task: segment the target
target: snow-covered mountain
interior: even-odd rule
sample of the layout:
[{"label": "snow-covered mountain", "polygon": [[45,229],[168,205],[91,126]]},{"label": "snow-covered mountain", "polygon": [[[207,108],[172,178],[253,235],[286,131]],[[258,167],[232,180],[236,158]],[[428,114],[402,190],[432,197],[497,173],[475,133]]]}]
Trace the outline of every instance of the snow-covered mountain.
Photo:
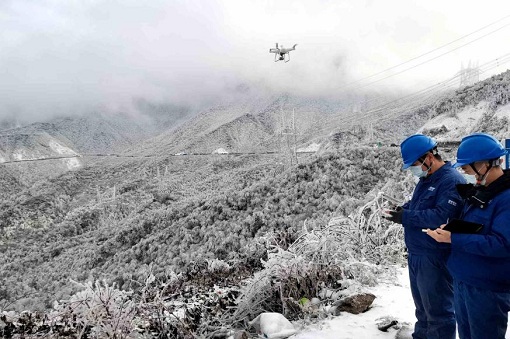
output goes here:
[{"label": "snow-covered mountain", "polygon": [[307,146],[316,138],[329,134],[335,125],[327,122],[341,122],[340,116],[347,114],[352,114],[353,103],[346,100],[303,97],[286,94],[274,95],[257,95],[245,96],[231,100],[204,110],[198,115],[186,122],[177,129],[165,132],[134,147],[129,148],[125,152],[139,154],[156,154],[160,152],[167,154],[174,154],[180,152],[209,154],[216,149],[223,148],[230,152],[268,152],[279,151],[290,139],[298,148]]},{"label": "snow-covered mountain", "polygon": [[[123,153],[92,162],[60,175],[53,163],[64,159],[22,162],[23,167],[7,162],[0,164],[0,182],[8,193],[0,196],[0,272],[0,302],[18,310],[51,308],[54,300],[66,299],[77,291],[68,280],[81,281],[104,279],[122,289],[131,289],[146,285],[154,290],[147,294],[180,299],[180,293],[208,289],[216,284],[237,283],[263,267],[270,246],[280,246],[282,256],[300,233],[309,231],[311,243],[318,244],[314,230],[325,225],[339,231],[338,241],[344,241],[351,232],[347,225],[357,210],[375,199],[381,191],[403,196],[411,186],[411,180],[401,170],[399,147],[388,147],[390,141],[397,143],[410,133],[423,130],[441,140],[457,139],[473,131],[485,131],[507,137],[510,96],[510,77],[508,72],[469,87],[442,95],[420,107],[395,109],[372,116],[350,110],[349,105],[329,100],[281,96],[253,96],[212,107],[173,130],[167,129],[160,135],[124,149]],[[81,154],[81,150],[93,145],[96,130],[81,128],[72,129],[40,124],[3,132],[4,145],[2,156],[14,160],[40,156]],[[392,246],[370,250],[359,244],[360,238],[378,246],[380,238],[359,236],[348,250],[363,254],[355,260],[364,260],[372,255],[376,257],[370,265],[362,265],[368,270],[379,270],[382,261],[404,256]],[[280,153],[239,155],[231,153],[240,150],[273,150],[294,139],[301,150],[324,150],[312,156],[299,158],[299,164],[285,163]],[[293,272],[285,279],[307,282],[308,261],[291,262],[287,269],[281,269],[282,260],[272,259],[277,273]],[[21,172],[34,175],[41,165],[54,175],[31,186],[19,179]],[[280,307],[281,297],[261,304],[255,299],[246,304],[250,307]],[[267,271],[267,296],[273,295],[273,271]],[[112,135],[111,129],[102,146],[126,140]],[[381,235],[390,234],[380,225],[365,224],[367,232],[376,226]],[[358,213],[358,220],[368,223],[378,219]],[[316,274],[333,267],[328,263],[323,267],[316,266]],[[294,288],[299,294],[292,297],[298,301],[306,291]],[[350,275],[356,276],[362,267],[354,265]],[[206,156],[193,156],[189,153],[205,150]],[[198,326],[199,322],[189,317],[187,325]],[[325,277],[337,282],[335,271]],[[338,246],[323,246],[339,254]],[[220,148],[229,154],[210,154]],[[373,147],[375,141],[381,141],[381,147]],[[179,151],[187,156],[172,156]],[[297,279],[291,274],[300,274],[303,279]],[[320,285],[314,279],[312,288]],[[166,291],[156,290],[163,285]]]},{"label": "snow-covered mountain", "polygon": [[69,142],[65,137],[56,138],[45,132],[40,131],[36,132],[30,132],[22,133],[20,130],[13,133],[8,132],[0,133],[0,163],[9,162],[25,161],[49,158],[70,157],[75,157],[79,154],[69,146]]},{"label": "snow-covered mountain", "polygon": [[0,164],[9,169],[16,181],[28,185],[33,182],[42,179],[55,177],[71,170],[76,170],[83,166],[83,162],[78,152],[71,147],[72,143],[66,138],[62,136],[55,137],[43,131],[27,131],[25,132],[13,130],[0,132]]},{"label": "snow-covered mountain", "polygon": [[507,104],[493,108],[488,101],[483,101],[476,104],[470,105],[466,107],[460,112],[455,114],[447,113],[443,113],[428,121],[424,126],[419,129],[420,132],[433,136],[439,141],[461,140],[463,136],[480,131],[488,132],[501,139],[510,137],[510,104]]},{"label": "snow-covered mountain", "polygon": [[[75,170],[85,165],[91,155],[101,155],[110,154],[158,134],[164,130],[171,130],[191,113],[189,109],[177,106],[156,106],[146,102],[142,102],[138,104],[141,113],[136,116],[121,114],[114,115],[94,114],[83,116],[56,118],[46,122],[37,122],[22,126],[0,130],[0,162],[15,170],[17,178],[23,182],[29,183],[41,179],[55,177],[70,170]],[[13,126],[7,122],[4,126]]]},{"label": "snow-covered mountain", "polygon": [[460,89],[436,102],[430,114],[430,120],[426,121],[419,130],[435,137],[439,140],[459,140],[464,136],[476,132],[485,132],[490,133],[501,139],[510,137],[510,71],[504,72],[470,86]]}]

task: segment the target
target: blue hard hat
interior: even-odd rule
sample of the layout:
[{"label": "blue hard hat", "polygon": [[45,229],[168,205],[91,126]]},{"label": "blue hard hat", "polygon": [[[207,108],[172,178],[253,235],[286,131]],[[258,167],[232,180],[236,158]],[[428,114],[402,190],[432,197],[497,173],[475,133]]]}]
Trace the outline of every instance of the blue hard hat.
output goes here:
[{"label": "blue hard hat", "polygon": [[497,139],[490,135],[485,133],[474,133],[474,134],[464,137],[461,142],[457,151],[457,162],[452,166],[457,167],[470,164],[476,162],[497,159],[508,153],[507,152],[501,143]]},{"label": "blue hard hat", "polygon": [[433,149],[437,146],[437,142],[430,137],[426,136],[422,134],[415,134],[405,139],[400,145],[402,157],[404,162],[403,169],[407,169],[422,156]]}]

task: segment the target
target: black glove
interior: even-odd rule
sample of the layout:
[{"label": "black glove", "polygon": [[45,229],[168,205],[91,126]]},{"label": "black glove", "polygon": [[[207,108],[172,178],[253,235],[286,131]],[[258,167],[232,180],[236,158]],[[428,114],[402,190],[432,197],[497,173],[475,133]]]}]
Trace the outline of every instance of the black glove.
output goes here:
[{"label": "black glove", "polygon": [[395,209],[396,210],[390,210],[386,212],[390,215],[384,216],[386,219],[398,224],[402,224],[402,220],[404,209],[400,206]]}]

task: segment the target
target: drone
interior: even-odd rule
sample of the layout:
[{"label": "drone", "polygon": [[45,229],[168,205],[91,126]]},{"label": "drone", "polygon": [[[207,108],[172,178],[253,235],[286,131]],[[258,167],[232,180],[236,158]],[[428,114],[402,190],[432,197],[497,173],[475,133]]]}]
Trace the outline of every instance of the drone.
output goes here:
[{"label": "drone", "polygon": [[276,43],[276,48],[270,48],[269,52],[275,54],[275,62],[280,61],[289,62],[290,60],[290,56],[289,52],[295,50],[296,44],[291,48],[283,48],[283,44],[280,49],[278,46],[278,43]]}]

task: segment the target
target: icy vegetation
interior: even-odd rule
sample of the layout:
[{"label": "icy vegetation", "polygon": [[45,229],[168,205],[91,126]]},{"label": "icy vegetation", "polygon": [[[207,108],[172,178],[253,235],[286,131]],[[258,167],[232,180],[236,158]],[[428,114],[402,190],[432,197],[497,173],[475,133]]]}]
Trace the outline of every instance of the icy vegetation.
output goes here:
[{"label": "icy vegetation", "polygon": [[[58,311],[53,304],[55,300],[67,300],[84,288],[69,281],[94,282],[88,289],[111,288],[130,292],[137,306],[160,302],[174,310],[169,314],[184,312],[186,320],[141,326],[140,331],[169,331],[165,326],[174,326],[176,331],[207,333],[212,328],[239,325],[262,309],[270,309],[299,317],[299,299],[316,297],[322,284],[337,289],[354,283],[375,284],[377,267],[387,262],[401,262],[403,255],[400,232],[381,221],[375,213],[380,202],[377,193],[390,187],[401,197],[406,188],[400,170],[388,171],[387,166],[398,168],[398,152],[396,148],[365,148],[345,148],[341,153],[301,159],[303,164],[286,168],[273,165],[274,159],[266,156],[212,156],[208,158],[162,160],[164,164],[133,173],[132,167],[141,163],[122,163],[99,174],[91,168],[71,173],[57,183],[50,181],[23,193],[13,202],[4,201],[2,220],[2,302],[3,308],[22,310]],[[219,304],[234,306],[208,313],[205,308],[179,310],[182,301],[194,299],[201,306],[211,298],[228,298]],[[88,180],[100,183],[101,179],[110,181],[110,188],[89,187]],[[275,270],[274,264],[285,265],[285,269]],[[226,290],[218,295],[214,286]],[[74,327],[80,332],[79,324],[67,324]]]},{"label": "icy vegetation", "polygon": [[[421,127],[441,140],[457,139],[462,133],[508,127],[508,72],[439,99],[434,103],[386,121],[371,130],[365,125],[295,142],[293,146],[284,137],[278,119],[282,105],[296,99],[283,96],[278,101],[246,103],[233,110],[214,109],[203,113],[177,130],[137,145],[136,152],[91,159],[77,169],[44,177],[41,172],[55,170],[51,163],[0,164],[0,334],[5,337],[42,336],[54,337],[185,338],[252,336],[256,331],[249,323],[263,312],[277,313],[304,325],[336,316],[350,307],[352,299],[374,300],[369,291],[383,279],[394,277],[392,265],[405,263],[402,228],[380,218],[379,210],[387,204],[380,191],[403,201],[411,193],[414,184],[411,178],[402,172],[399,148],[390,146],[391,137],[398,142],[404,135]],[[55,153],[72,154],[70,144],[45,136]],[[310,99],[305,103],[325,116],[334,113],[334,107]],[[292,152],[300,144],[316,153]],[[250,140],[258,146],[238,154]],[[4,140],[19,140],[19,134],[14,138],[4,133]],[[214,112],[223,117],[212,124]],[[203,154],[192,154],[199,149],[208,150]],[[1,158],[12,160],[13,152]],[[29,145],[37,139],[26,139]],[[378,138],[386,132],[390,137]],[[254,108],[267,107],[262,112]]]}]

